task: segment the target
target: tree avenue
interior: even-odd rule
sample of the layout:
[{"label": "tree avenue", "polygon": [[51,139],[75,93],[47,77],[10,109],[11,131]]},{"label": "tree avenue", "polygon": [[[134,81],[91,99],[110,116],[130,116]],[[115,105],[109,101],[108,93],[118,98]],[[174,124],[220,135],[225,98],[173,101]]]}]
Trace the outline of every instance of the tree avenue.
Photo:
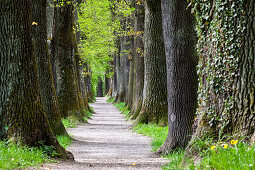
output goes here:
[{"label": "tree avenue", "polygon": [[[247,146],[248,150],[255,141],[255,115],[254,92],[255,86],[254,55],[255,5],[254,1],[242,0],[213,0],[209,1],[191,0],[50,0],[1,0],[0,5],[0,141],[10,142],[33,147],[52,147],[58,157],[74,159],[72,154],[67,152],[56,138],[60,135],[69,136],[63,122],[72,119],[78,122],[86,122],[92,110],[88,102],[94,102],[97,97],[107,96],[115,104],[125,104],[124,112],[127,119],[133,120],[132,128],[144,125],[167,129],[167,136],[157,149],[156,153],[164,155],[171,154],[180,149],[185,151],[185,159],[195,156],[202,160],[204,156],[201,151],[205,151],[210,157],[224,150],[237,148],[242,145]],[[229,144],[221,147],[222,143],[226,142],[231,139],[235,139]]]}]

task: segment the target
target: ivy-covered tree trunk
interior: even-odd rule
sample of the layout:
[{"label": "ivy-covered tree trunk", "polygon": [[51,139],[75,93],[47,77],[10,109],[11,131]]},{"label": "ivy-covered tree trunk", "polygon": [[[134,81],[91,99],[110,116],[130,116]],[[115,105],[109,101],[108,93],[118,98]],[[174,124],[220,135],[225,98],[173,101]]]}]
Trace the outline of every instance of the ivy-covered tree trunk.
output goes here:
[{"label": "ivy-covered tree trunk", "polygon": [[47,21],[46,16],[46,0],[34,0],[32,4],[32,18],[33,22],[35,22],[32,30],[33,34],[33,39],[35,50],[35,55],[37,60],[39,77],[39,83],[41,95],[42,102],[47,116],[50,124],[53,131],[56,135],[63,135],[67,133],[63,124],[62,124],[59,106],[58,107],[58,102],[54,85],[49,54],[48,52],[47,39],[46,25]]},{"label": "ivy-covered tree trunk", "polygon": [[144,50],[144,67],[145,65],[144,74],[144,82],[143,103],[142,108],[136,120],[136,123],[155,123],[161,125],[167,125],[167,85],[166,64],[166,60],[163,35],[162,25],[161,2],[154,0],[145,0],[145,37],[144,41],[145,45]]},{"label": "ivy-covered tree trunk", "polygon": [[[50,145],[54,146],[57,152],[63,157],[67,157],[67,153],[65,151],[59,144],[51,128],[43,107],[40,97],[36,60],[34,53],[32,38],[32,6],[31,1],[25,0],[2,0],[0,6],[0,33],[1,37],[0,46],[0,82],[1,86],[0,95],[1,136],[4,132],[9,140],[31,146],[39,146],[41,141],[46,145]],[[5,126],[6,131],[2,131]]]},{"label": "ivy-covered tree trunk", "polygon": [[54,16],[54,26],[53,39],[55,60],[56,72],[57,76],[56,80],[57,88],[57,94],[59,101],[60,110],[63,117],[67,117],[72,114],[78,118],[82,118],[81,110],[79,100],[79,90],[77,81],[75,61],[74,46],[73,25],[74,27],[73,12],[73,6],[72,1],[57,1],[56,4],[59,4],[59,2],[63,2],[60,7],[55,7]]},{"label": "ivy-covered tree trunk", "polygon": [[[199,76],[199,99],[197,116],[196,117],[195,132],[191,141],[201,140],[205,136],[220,139],[230,135],[236,138],[243,136],[251,137],[255,129],[255,117],[254,112],[255,108],[254,97],[255,82],[254,61],[254,45],[255,39],[253,35],[255,27],[254,23],[255,19],[255,13],[254,9],[255,5],[253,1],[225,1],[221,0],[215,5],[215,1],[203,3],[197,2],[193,4],[200,8],[195,9],[197,20],[197,32],[199,37],[198,46],[198,52],[200,56],[198,68]],[[194,148],[191,143],[188,149]],[[207,20],[203,20],[200,18],[207,18]],[[200,25],[204,25],[203,29]],[[201,10],[203,8],[208,10]]]},{"label": "ivy-covered tree trunk", "polygon": [[197,63],[197,58],[195,52],[196,38],[194,17],[189,8],[187,8],[188,3],[187,0],[161,0],[164,38],[167,64],[167,77],[168,99],[168,135],[165,143],[161,146],[157,152],[160,153],[166,154],[175,149],[185,147],[191,138],[192,132],[192,127],[197,106],[197,85],[198,85],[196,69]]},{"label": "ivy-covered tree trunk", "polygon": [[134,81],[135,87],[135,96],[132,109],[131,110],[132,115],[132,119],[136,119],[141,110],[143,99],[144,77],[144,45],[143,41],[144,29],[144,20],[145,14],[144,3],[142,2],[139,4],[136,3],[135,9],[136,7],[135,16],[135,26],[134,30],[135,34],[134,41],[134,45],[135,49],[134,58],[135,82]]}]

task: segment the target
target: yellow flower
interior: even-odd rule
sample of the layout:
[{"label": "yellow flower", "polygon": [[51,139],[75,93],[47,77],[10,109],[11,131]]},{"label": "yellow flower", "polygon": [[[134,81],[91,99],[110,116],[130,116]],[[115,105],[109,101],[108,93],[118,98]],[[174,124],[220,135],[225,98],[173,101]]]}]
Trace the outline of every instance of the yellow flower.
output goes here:
[{"label": "yellow flower", "polygon": [[223,146],[225,149],[228,148],[228,144],[224,144]]},{"label": "yellow flower", "polygon": [[238,143],[238,140],[231,140],[231,144],[234,145]]},{"label": "yellow flower", "polygon": [[213,146],[212,145],[211,150],[213,150],[217,147],[215,146]]},{"label": "yellow flower", "polygon": [[137,164],[134,163],[131,165],[135,166]]},{"label": "yellow flower", "polygon": [[38,25],[38,23],[34,22],[32,22],[32,25]]}]

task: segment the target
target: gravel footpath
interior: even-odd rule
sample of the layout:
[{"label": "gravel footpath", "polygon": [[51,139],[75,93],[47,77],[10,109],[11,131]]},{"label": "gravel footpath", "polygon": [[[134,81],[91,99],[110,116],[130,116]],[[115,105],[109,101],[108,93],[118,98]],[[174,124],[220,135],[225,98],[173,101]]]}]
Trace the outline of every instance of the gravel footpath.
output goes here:
[{"label": "gravel footpath", "polygon": [[120,112],[110,103],[106,102],[107,98],[97,98],[96,102],[90,105],[94,108],[95,113],[89,123],[80,125],[76,128],[68,129],[69,134],[72,134],[77,141],[74,141],[72,145],[67,150],[73,153],[76,161],[70,161],[44,165],[39,169],[58,169],[79,170],[83,169],[96,170],[108,170],[145,169],[155,170],[160,169],[160,167],[168,162],[166,159],[160,158],[155,155],[151,152],[151,139],[149,138],[133,132],[127,129],[132,123],[125,120],[125,116],[120,114]]}]

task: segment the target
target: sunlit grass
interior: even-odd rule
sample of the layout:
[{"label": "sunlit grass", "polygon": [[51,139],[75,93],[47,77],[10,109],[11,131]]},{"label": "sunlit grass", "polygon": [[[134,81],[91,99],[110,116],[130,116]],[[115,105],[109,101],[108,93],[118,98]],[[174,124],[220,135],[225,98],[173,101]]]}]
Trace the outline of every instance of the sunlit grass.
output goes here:
[{"label": "sunlit grass", "polygon": [[153,145],[152,151],[156,151],[165,141],[167,136],[168,128],[166,127],[160,127],[154,124],[148,124],[150,125],[144,124],[139,124],[132,129],[136,132],[144,135],[153,138],[152,143],[152,147]]},{"label": "sunlit grass", "polygon": [[26,168],[32,166],[36,166],[43,163],[51,161],[49,157],[42,148],[29,147],[25,146],[20,146],[15,144],[9,143],[8,144],[2,141],[0,141],[0,169],[16,169]]},{"label": "sunlit grass", "polygon": [[57,139],[61,146],[66,149],[69,145],[70,147],[71,142],[72,144],[72,139],[68,136],[57,136]]},{"label": "sunlit grass", "polygon": [[[255,145],[251,146],[242,142],[236,140],[232,140],[224,142],[213,143],[212,137],[204,140],[196,140],[194,145],[197,149],[195,154],[197,157],[196,163],[193,162],[193,158],[185,158],[185,164],[183,161],[185,154],[185,150],[179,150],[171,152],[170,154],[164,157],[170,160],[168,165],[162,167],[163,170],[194,169],[219,169],[246,170],[250,170],[255,169]],[[166,127],[160,127],[156,125],[152,124],[148,125],[144,124],[140,124],[133,128],[135,132],[142,134],[149,137],[153,138],[152,143],[152,147],[153,147],[152,151],[155,151],[164,143],[167,136],[168,128]]]}]

